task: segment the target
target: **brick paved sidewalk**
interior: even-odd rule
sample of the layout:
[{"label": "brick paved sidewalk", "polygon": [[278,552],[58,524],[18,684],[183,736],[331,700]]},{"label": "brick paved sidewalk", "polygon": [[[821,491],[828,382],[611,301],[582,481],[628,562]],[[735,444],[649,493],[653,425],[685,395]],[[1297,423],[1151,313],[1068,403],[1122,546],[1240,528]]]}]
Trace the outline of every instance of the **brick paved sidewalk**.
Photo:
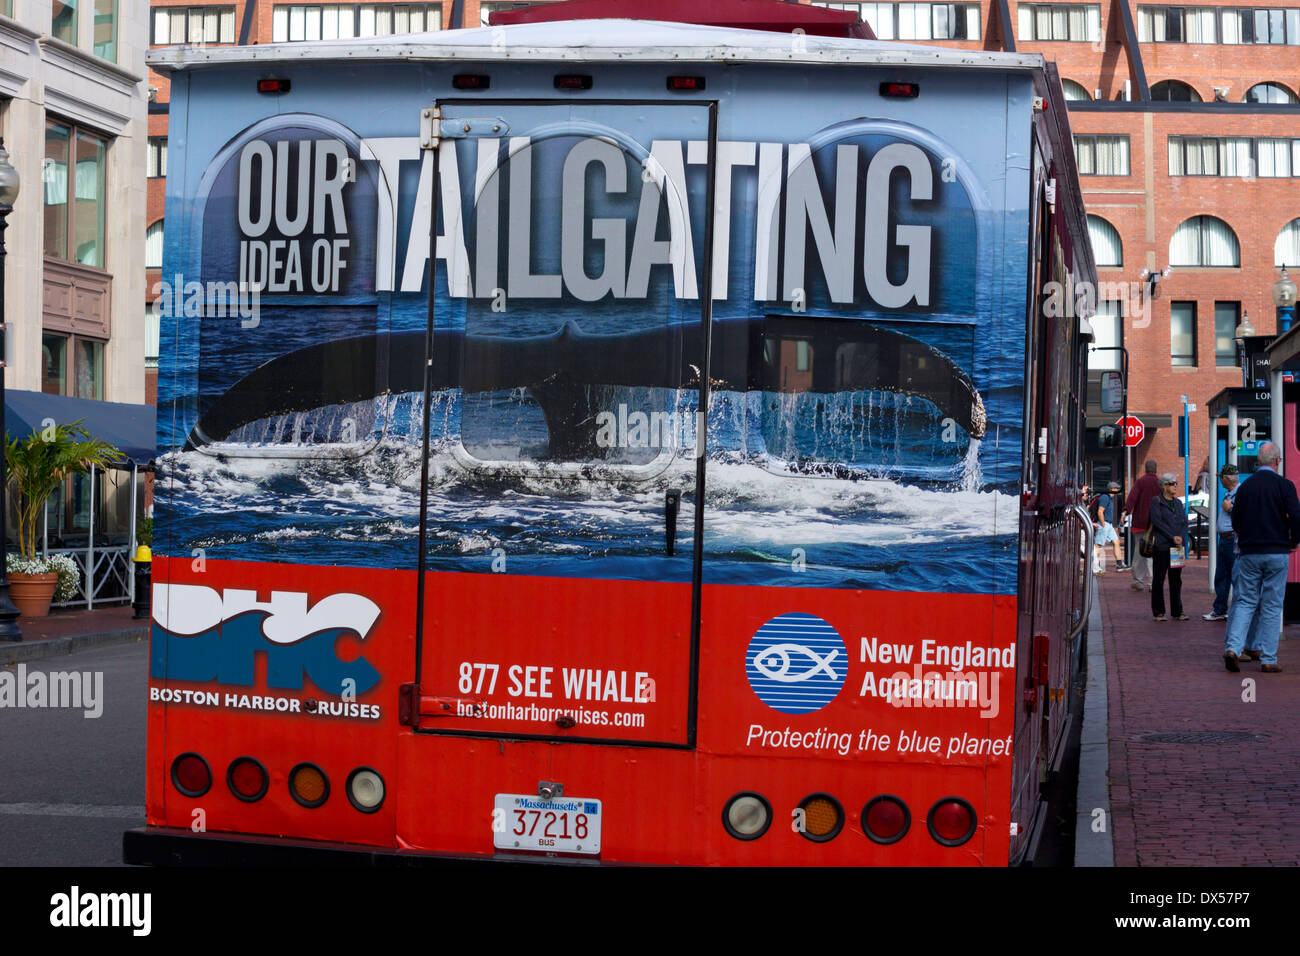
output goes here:
[{"label": "brick paved sidewalk", "polygon": [[[1131,573],[1111,570],[1098,580],[1108,673],[1110,788],[1115,865],[1119,866],[1234,865],[1300,865],[1300,690],[1300,626],[1287,627],[1277,655],[1283,674],[1261,674],[1258,664],[1243,662],[1240,674],[1227,673],[1222,660],[1225,623],[1200,620],[1214,598],[1207,587],[1208,561],[1191,559],[1183,571],[1183,604],[1190,621],[1153,622],[1149,592],[1133,592]],[[1226,733],[1264,735],[1256,741],[1222,743],[1191,738],[1186,742],[1159,742],[1141,739],[1150,733],[1215,734]],[[1254,702],[1242,700],[1253,688]]]},{"label": "brick paved sidewalk", "polygon": [[147,637],[150,621],[133,619],[133,609],[129,604],[85,610],[57,610],[43,618],[20,617],[18,623],[23,640],[15,643],[0,642],[0,666],[9,662],[30,660],[66,654],[89,647],[133,642]]}]

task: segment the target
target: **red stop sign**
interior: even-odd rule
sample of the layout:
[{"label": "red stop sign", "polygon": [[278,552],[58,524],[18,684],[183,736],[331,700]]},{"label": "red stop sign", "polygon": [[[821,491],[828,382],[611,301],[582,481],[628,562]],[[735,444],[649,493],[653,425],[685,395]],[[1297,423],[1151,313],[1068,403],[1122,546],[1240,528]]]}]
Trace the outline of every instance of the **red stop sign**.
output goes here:
[{"label": "red stop sign", "polygon": [[1145,436],[1145,427],[1143,422],[1135,416],[1129,416],[1116,422],[1116,426],[1122,428],[1124,432],[1126,447],[1135,447],[1143,441]]}]

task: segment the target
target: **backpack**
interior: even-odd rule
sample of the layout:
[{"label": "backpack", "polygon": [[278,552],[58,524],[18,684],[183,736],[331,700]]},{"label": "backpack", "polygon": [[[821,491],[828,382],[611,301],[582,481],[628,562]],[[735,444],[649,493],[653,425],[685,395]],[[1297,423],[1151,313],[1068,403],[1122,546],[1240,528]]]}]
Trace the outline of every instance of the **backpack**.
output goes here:
[{"label": "backpack", "polygon": [[1097,505],[1103,495],[1099,494],[1092,497],[1087,504],[1087,512],[1090,520],[1096,523],[1097,519]]}]

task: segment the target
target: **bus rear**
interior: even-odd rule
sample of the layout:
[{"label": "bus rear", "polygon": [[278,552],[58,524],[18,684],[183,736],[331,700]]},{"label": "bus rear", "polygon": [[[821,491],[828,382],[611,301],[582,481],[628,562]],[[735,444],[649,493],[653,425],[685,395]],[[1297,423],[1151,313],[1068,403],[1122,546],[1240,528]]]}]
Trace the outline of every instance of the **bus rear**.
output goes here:
[{"label": "bus rear", "polygon": [[1035,777],[1038,757],[1014,723],[1033,638],[1018,622],[1022,472],[1037,453],[1024,434],[1031,180],[1028,166],[1041,70],[1039,59],[663,24],[604,21],[532,25],[374,41],[154,54],[173,82],[162,327],[149,722],[148,828],[127,834],[127,859],[141,862],[297,847],[411,856],[704,864],[1007,864],[1030,820],[1012,805],[1012,756],[1022,744]]}]

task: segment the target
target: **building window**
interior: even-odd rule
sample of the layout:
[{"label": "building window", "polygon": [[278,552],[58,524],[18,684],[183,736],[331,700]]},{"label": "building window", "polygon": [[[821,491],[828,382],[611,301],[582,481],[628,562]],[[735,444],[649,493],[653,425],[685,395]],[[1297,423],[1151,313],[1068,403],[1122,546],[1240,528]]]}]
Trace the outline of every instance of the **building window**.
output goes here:
[{"label": "building window", "polygon": [[42,389],[43,393],[103,400],[103,372],[104,342],[95,339],[45,332],[42,336]]},{"label": "building window", "polygon": [[1289,266],[1293,268],[1300,263],[1300,217],[1288,223],[1280,232],[1275,242],[1274,263],[1275,267]]},{"label": "building window", "polygon": [[1031,4],[1021,3],[1018,7],[1018,38],[1022,40],[1057,40],[1091,42],[1100,41],[1100,5],[1082,4]]},{"label": "building window", "polygon": [[1068,101],[1087,101],[1092,99],[1086,88],[1074,81],[1066,79],[1062,79],[1061,81],[1064,98]]},{"label": "building window", "polygon": [[272,40],[276,43],[380,36],[441,30],[442,9],[440,3],[418,4],[277,5],[272,10]]},{"label": "building window", "polygon": [[1202,102],[1202,97],[1193,87],[1186,83],[1176,80],[1165,80],[1154,84],[1150,89],[1151,100],[1160,101],[1193,102]]},{"label": "building window", "polygon": [[1088,215],[1086,219],[1096,267],[1117,267],[1123,265],[1122,244],[1119,233],[1110,223],[1098,216]]},{"label": "building window", "polygon": [[164,229],[163,220],[159,220],[148,227],[146,235],[146,246],[145,265],[146,269],[159,269],[162,265],[164,242]]},{"label": "building window", "polygon": [[1248,90],[1243,98],[1243,102],[1274,104],[1292,104],[1300,101],[1292,91],[1284,85],[1272,82],[1267,82],[1254,85]]},{"label": "building window", "polygon": [[1083,134],[1074,136],[1074,142],[1079,175],[1126,176],[1130,174],[1129,155],[1129,137],[1125,135],[1104,135]]},{"label": "building window", "polygon": [[1094,343],[1089,349],[1088,360],[1089,371],[1121,370],[1121,353],[1118,349],[1123,346],[1123,302],[1116,300],[1105,300],[1097,302],[1097,313],[1089,319],[1094,332]]},{"label": "building window", "polygon": [[93,51],[95,55],[110,61],[116,61],[117,11],[117,0],[94,0],[94,41]]},{"label": "building window", "polygon": [[199,45],[208,44],[230,44],[235,42],[235,10],[233,6],[195,6],[197,7],[154,8],[153,45],[181,44]]},{"label": "building window", "polygon": [[1293,160],[1300,154],[1300,140],[1277,138],[1259,138],[1255,140],[1257,174],[1261,177],[1270,178],[1286,178],[1295,175],[1296,168]]},{"label": "building window", "polygon": [[1240,302],[1215,302],[1215,367],[1229,367],[1238,365],[1235,337],[1240,314]]},{"label": "building window", "polygon": [[1285,178],[1300,177],[1300,138],[1192,137],[1171,135],[1168,139],[1169,176],[1208,176]]},{"label": "building window", "polygon": [[1226,222],[1211,216],[1197,216],[1184,221],[1175,231],[1170,243],[1170,265],[1178,266],[1236,267],[1240,265],[1239,243],[1234,232]]},{"label": "building window", "polygon": [[1212,44],[1217,42],[1218,9],[1211,7],[1198,8],[1189,7],[1139,6],[1138,11],[1138,42],[1167,42]]},{"label": "building window", "polygon": [[486,1],[479,4],[480,18],[480,25],[485,27],[490,25],[489,19],[491,14],[495,12],[502,12],[534,5],[530,2],[487,2]]},{"label": "building window", "polygon": [[1254,9],[1233,7],[1222,10],[1222,42],[1226,44],[1253,44],[1300,45],[1300,9]]},{"label": "building window", "polygon": [[66,394],[67,382],[67,353],[68,336],[45,333],[42,337],[42,393],[61,395]]},{"label": "building window", "polygon": [[[45,213],[44,253],[48,256],[102,269],[104,264],[106,140],[69,124],[51,121],[47,123],[43,178]],[[70,153],[74,150],[76,155],[71,159],[75,173],[69,176]]]},{"label": "building window", "polygon": [[78,17],[77,0],[52,0],[52,13],[51,36],[73,45],[77,44],[77,23]]},{"label": "building window", "polygon": [[980,6],[975,3],[929,3],[821,2],[813,0],[815,6],[857,12],[861,20],[869,25],[878,39],[902,39],[906,40],[951,39],[980,40]]},{"label": "building window", "polygon": [[1172,302],[1171,307],[1171,365],[1196,367],[1196,302]]},{"label": "building window", "polygon": [[147,177],[152,178],[166,177],[167,173],[167,137],[149,137],[147,147]]}]

